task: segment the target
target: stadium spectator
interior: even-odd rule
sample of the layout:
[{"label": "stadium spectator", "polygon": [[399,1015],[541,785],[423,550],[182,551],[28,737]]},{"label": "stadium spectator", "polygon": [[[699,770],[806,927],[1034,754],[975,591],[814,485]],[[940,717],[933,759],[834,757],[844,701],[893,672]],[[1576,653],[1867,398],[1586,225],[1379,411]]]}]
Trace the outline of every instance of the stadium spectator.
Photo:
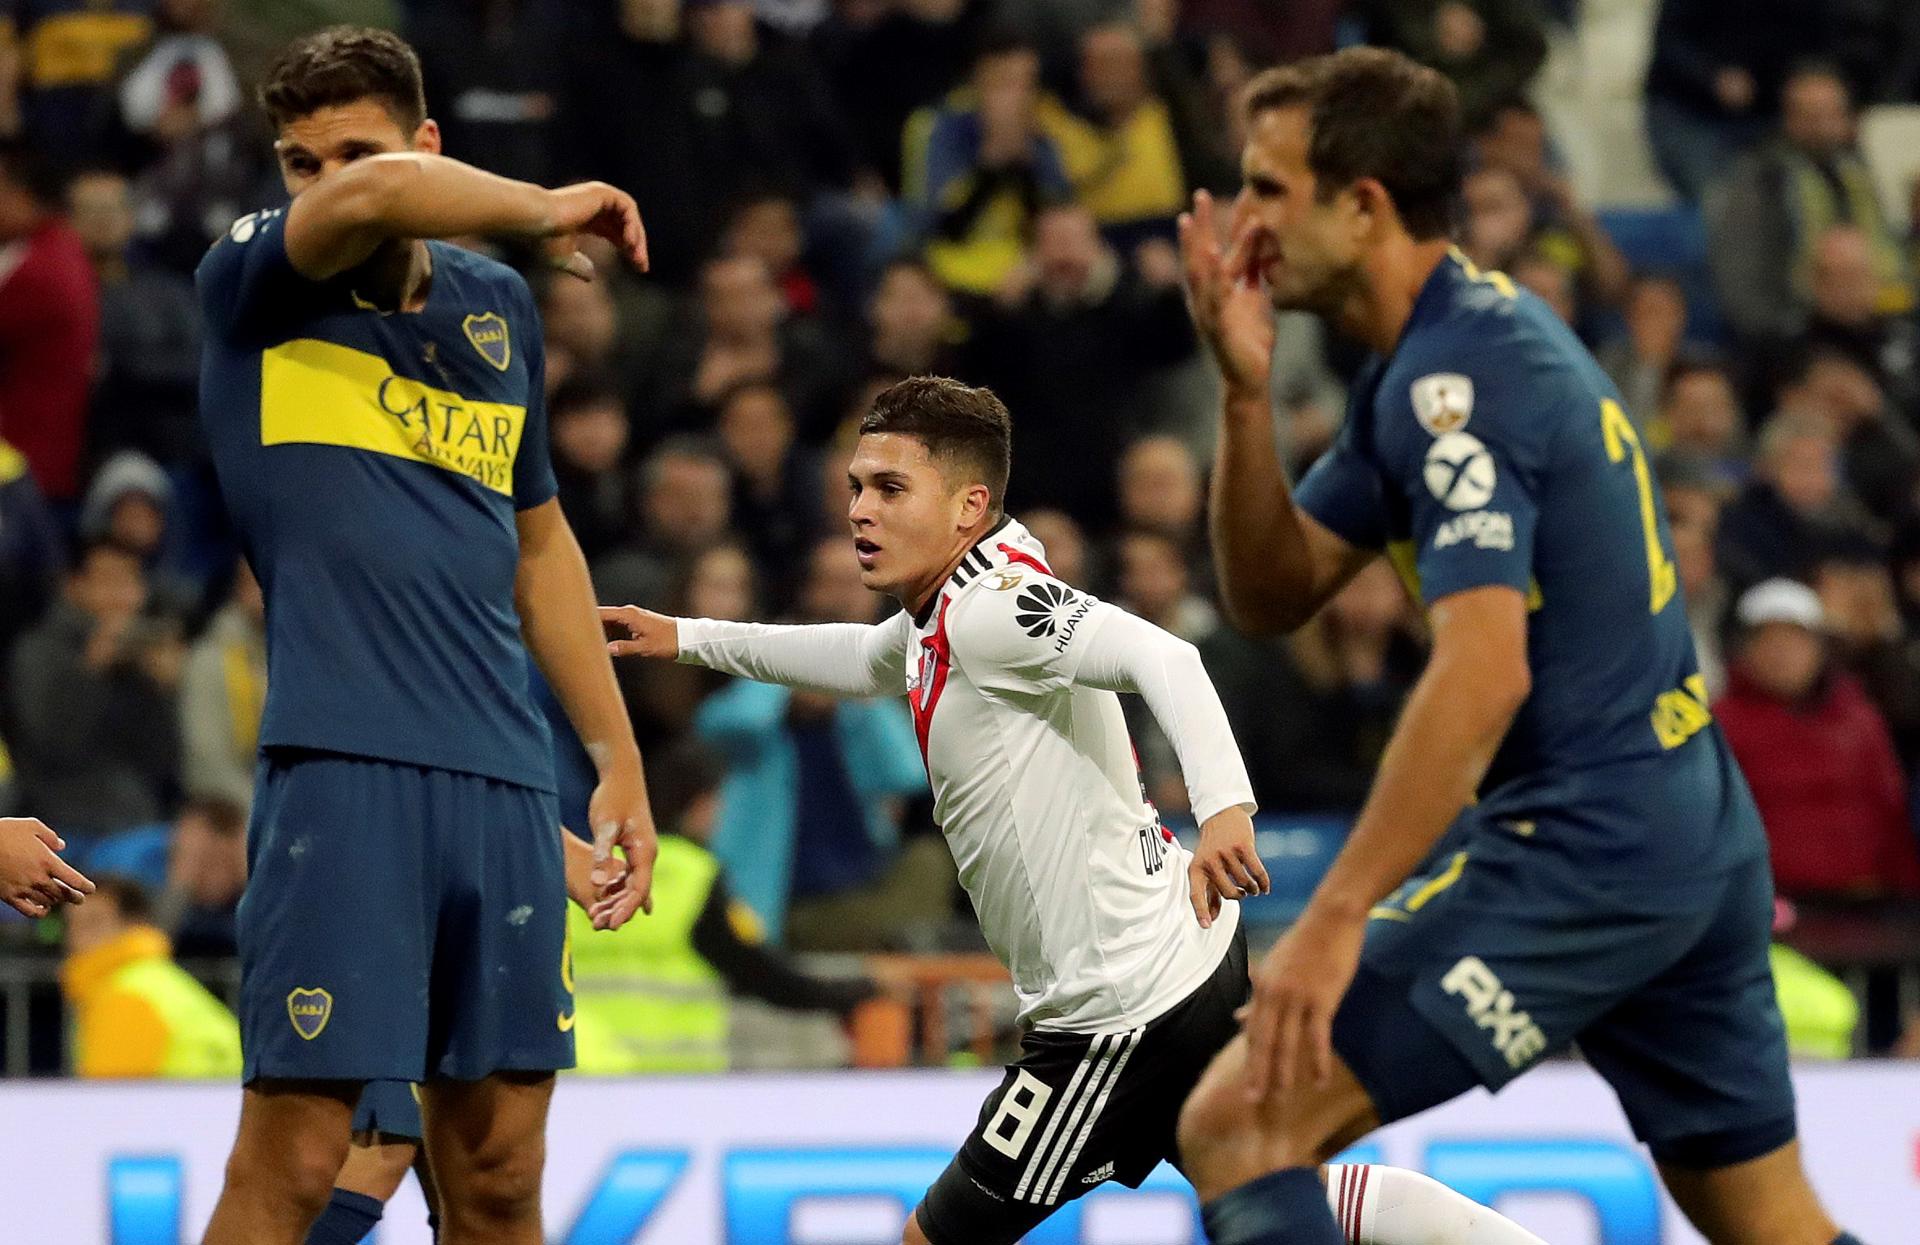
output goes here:
[{"label": "stadium spectator", "polygon": [[650,793],[661,830],[660,855],[654,866],[653,913],[612,933],[595,931],[583,909],[568,909],[577,1005],[577,1070],[584,1075],[721,1072],[729,1066],[729,996],[753,998],[779,1008],[834,1012],[845,1018],[878,989],[867,979],[825,979],[811,975],[767,943],[764,925],[753,909],[732,895],[722,864],[709,848],[718,819],[724,772],[718,758],[698,745],[682,744],[656,760]]},{"label": "stadium spectator", "polygon": [[1252,639],[1222,627],[1200,645],[1202,657],[1224,703],[1263,811],[1352,813],[1365,796],[1401,705],[1419,669],[1420,656],[1407,634],[1407,594],[1386,562],[1370,562],[1310,625],[1285,640]]},{"label": "stadium spectator", "polygon": [[1046,551],[1046,563],[1061,582],[1077,587],[1087,588],[1095,583],[1094,571],[1085,534],[1076,522],[1062,511],[1043,508],[1026,512],[1023,517],[1023,523]]},{"label": "stadium spectator", "polygon": [[185,959],[212,959],[237,955],[237,910],[247,879],[246,814],[243,807],[221,799],[200,799],[187,801],[173,820],[165,889],[155,904],[156,923],[169,935],[175,956]]},{"label": "stadium spectator", "polygon": [[1534,106],[1516,97],[1500,103],[1476,135],[1472,149],[1483,167],[1504,169],[1515,177],[1531,208],[1528,245],[1566,269],[1588,301],[1605,306],[1619,306],[1630,292],[1631,266],[1596,217],[1579,200],[1568,177],[1554,164],[1544,119]]},{"label": "stadium spectator", "polygon": [[187,655],[180,682],[181,790],[190,798],[227,803],[245,809],[251,805],[266,687],[266,634],[264,601],[261,589],[246,562],[236,564],[229,600],[216,612]]},{"label": "stadium spectator", "polygon": [[1022,423],[1009,494],[1012,506],[1047,505],[1064,509],[1091,531],[1105,530],[1115,513],[1111,474],[1086,467],[1114,463],[1128,438],[1150,427],[1158,413],[1151,381],[1166,368],[1189,359],[1194,349],[1175,266],[1130,267],[1102,240],[1091,213],[1075,204],[1045,210],[1037,222],[1032,264],[1001,292],[1001,304],[976,318],[971,367],[1015,412],[1035,414]]},{"label": "stadium spectator", "polygon": [[752,257],[762,262],[779,288],[789,315],[810,316],[823,311],[821,285],[803,262],[805,240],[798,203],[789,195],[774,190],[746,196],[731,212],[720,244],[723,255]]},{"label": "stadium spectator", "polygon": [[1832,554],[1819,565],[1813,585],[1821,602],[1834,660],[1856,677],[1886,721],[1896,748],[1908,770],[1920,752],[1920,654],[1906,636],[1888,563],[1872,550],[1862,549]]},{"label": "stadium spectator", "polygon": [[51,0],[31,5],[8,6],[5,55],[0,57],[0,134],[20,134],[36,149],[77,165],[97,162],[108,156],[112,88],[122,57],[148,40],[154,31],[157,0],[116,0],[104,7],[82,0]]},{"label": "stadium spectator", "polygon": [[809,204],[823,192],[850,191],[862,169],[855,144],[824,80],[800,47],[757,25],[748,0],[692,0],[680,6],[629,4],[622,6],[620,36],[593,40],[573,74],[570,130],[580,149],[575,159],[585,173],[633,190],[651,238],[657,276],[684,285],[719,238],[729,207],[754,188],[774,188]]},{"label": "stadium spectator", "polygon": [[426,99],[434,101],[445,154],[479,164],[503,176],[549,186],[555,181],[561,138],[557,121],[568,67],[568,40],[582,37],[579,20],[561,0],[421,0],[410,5],[404,33],[420,57]]},{"label": "stadium spectator", "polygon": [[140,171],[135,179],[136,231],[145,249],[165,266],[187,273],[197,264],[210,242],[256,202],[265,170],[239,78],[215,31],[220,14],[216,0],[159,0],[153,40],[130,55],[132,64],[116,86],[116,126],[125,149],[122,164]]},{"label": "stadium spectator", "polygon": [[733,469],[735,481],[734,514],[760,565],[769,571],[774,602],[784,604],[818,529],[822,473],[820,452],[797,442],[794,416],[779,388],[763,383],[749,383],[733,391],[721,404],[716,431]]},{"label": "stadium spectator", "polygon": [[122,450],[103,463],[91,478],[79,516],[79,537],[84,541],[104,540],[140,555],[149,582],[149,612],[182,624],[198,619],[202,607],[204,586],[184,571],[180,537],[174,520],[175,504],[173,484],[155,461],[138,451]]},{"label": "stadium spectator", "polygon": [[1831,46],[1833,6],[1784,0],[1660,0],[1645,88],[1645,130],[1662,173],[1682,199],[1695,201],[1740,153],[1762,141],[1780,109],[1783,86],[1795,61],[1825,54]]},{"label": "stadium spectator", "polygon": [[887,265],[867,306],[869,330],[864,360],[869,374],[886,374],[899,377],[951,374],[957,366],[956,347],[965,327],[957,318],[950,295],[923,261],[902,257]]},{"label": "stadium spectator", "polygon": [[846,369],[836,346],[814,319],[789,315],[786,302],[762,259],[742,255],[716,258],[701,268],[698,328],[675,334],[658,362],[651,419],[660,426],[679,431],[709,428],[725,395],[744,383],[774,381],[792,405],[806,439],[818,440],[839,412]]},{"label": "stadium spectator", "polygon": [[1810,281],[1810,313],[1802,341],[1803,348],[1830,349],[1844,353],[1868,371],[1907,423],[1920,423],[1920,327],[1911,315],[1887,311],[1880,278],[1875,266],[1873,240],[1856,225],[1835,225],[1822,232],[1814,242]]},{"label": "stadium spectator", "polygon": [[725,459],[709,442],[689,435],[664,441],[639,467],[640,538],[613,550],[594,563],[594,580],[603,598],[631,602],[664,601],[673,582],[691,557],[728,535],[733,527],[732,496],[733,480]]},{"label": "stadium spectator", "polygon": [[909,117],[918,109],[935,103],[966,78],[991,5],[980,0],[836,0],[833,12],[809,37],[851,130],[864,164],[880,172],[892,194],[900,191],[901,137]]},{"label": "stadium spectator", "polygon": [[1110,241],[1125,249],[1151,236],[1171,236],[1174,219],[1186,207],[1192,186],[1230,184],[1206,127],[1200,84],[1193,80],[1177,50],[1164,45],[1150,49],[1143,31],[1129,20],[1098,24],[1079,37],[1078,92],[1085,115],[1067,109],[1051,98],[1042,99],[1041,124],[1058,149],[1078,201],[1092,212]]},{"label": "stadium spectator", "polygon": [[128,180],[112,170],[90,170],[77,175],[67,186],[67,208],[72,225],[81,238],[99,284],[100,356],[88,423],[89,440],[96,453],[136,448],[169,467],[190,465],[205,454],[196,410],[200,345],[200,309],[189,278],[143,259],[133,246],[134,206]]},{"label": "stadium spectator", "polygon": [[1360,7],[1372,41],[1401,51],[1445,73],[1458,89],[1463,120],[1470,129],[1489,118],[1498,105],[1522,94],[1539,71],[1548,52],[1541,10],[1528,0],[1369,0]]},{"label": "stadium spectator", "polygon": [[[772,938],[800,949],[878,949],[902,945],[919,928],[945,917],[952,865],[942,863],[944,844],[902,843],[899,800],[924,791],[925,774],[906,706],[899,700],[847,700],[735,679],[703,703],[695,719],[699,736],[723,755],[729,767],[712,847],[739,895],[764,921]],[[811,552],[798,616],[806,622],[873,622],[881,601],[862,586],[850,540],[837,536],[820,540]]]},{"label": "stadium spectator", "polygon": [[[1151,435],[1129,444],[1120,457],[1117,474],[1118,513],[1123,527],[1131,531],[1152,531],[1172,541],[1186,563],[1197,568],[1206,561],[1206,536],[1204,528],[1205,487],[1200,464],[1186,443],[1170,435]],[[1163,628],[1184,634],[1162,622]],[[1209,580],[1202,579],[1199,586],[1205,587]]]},{"label": "stadium spectator", "polygon": [[65,547],[60,530],[22,454],[0,438],[0,657],[10,653],[17,638],[39,618],[55,595],[65,559]]},{"label": "stadium spectator", "polygon": [[22,638],[12,653],[10,738],[27,802],[69,835],[101,834],[159,820],[179,766],[176,691],[185,650],[170,625],[146,613],[149,593],[139,554],[108,543],[88,545],[66,579],[62,597],[39,626]]},{"label": "stadium spectator", "polygon": [[57,210],[57,200],[42,158],[15,143],[0,143],[0,247],[10,252],[7,264],[0,267],[0,433],[26,458],[43,492],[56,503],[69,502],[79,494],[88,397],[99,330],[98,288],[80,238]]},{"label": "stadium spectator", "polygon": [[[614,668],[644,746],[668,746],[691,735],[696,713],[704,699],[727,684],[725,678],[704,669],[670,663],[620,663]],[[760,604],[759,573],[745,544],[725,537],[693,555],[676,583],[660,602],[683,616],[756,622],[765,616]],[[620,600],[602,587],[602,598]]]},{"label": "stadium spectator", "polygon": [[182,1078],[231,1080],[241,1074],[239,1026],[228,1008],[174,962],[168,936],[153,924],[149,898],[135,882],[103,876],[89,902],[72,908],[66,918],[66,957],[61,969],[61,985],[73,1014],[72,1069],[77,1076],[89,1078]]},{"label": "stadium spectator", "polygon": [[1907,815],[1907,786],[1884,721],[1855,680],[1829,660],[1820,598],[1802,583],[1781,579],[1758,584],[1741,596],[1735,614],[1741,632],[1727,692],[1712,707],[1751,786],[1769,837],[1776,886],[1788,897],[1856,897],[1920,893],[1920,859]]},{"label": "stadium spectator", "polygon": [[1725,688],[1726,666],[1722,640],[1730,605],[1727,587],[1716,566],[1715,545],[1720,515],[1731,488],[1711,464],[1689,456],[1673,456],[1661,463],[1661,484],[1679,582],[1685,602],[1699,671],[1707,686],[1709,697],[1718,696]]},{"label": "stadium spectator", "polygon": [[550,397],[564,383],[577,377],[605,377],[625,395],[642,395],[651,381],[643,336],[623,320],[621,304],[616,300],[613,280],[584,281],[555,272],[540,287],[540,306],[545,347],[546,386]]},{"label": "stadium spectator", "polygon": [[1832,66],[1809,65],[1796,70],[1784,83],[1780,128],[1774,139],[1733,165],[1709,210],[1709,252],[1716,288],[1728,321],[1749,347],[1761,353],[1804,332],[1811,309],[1811,289],[1818,240],[1834,225],[1852,225],[1870,246],[1877,309],[1900,312],[1912,306],[1911,276],[1901,247],[1888,222],[1868,166],[1856,146],[1856,121],[1848,85]]},{"label": "stadium spectator", "polygon": [[1871,373],[1852,356],[1828,345],[1804,353],[1779,391],[1780,408],[1819,416],[1830,424],[1840,442],[1842,477],[1848,490],[1883,525],[1898,521],[1913,509],[1920,480],[1920,436],[1903,416],[1890,409],[1885,394]]},{"label": "stadium spectator", "polygon": [[632,434],[624,399],[609,378],[581,373],[557,385],[548,401],[554,469],[562,508],[588,560],[595,560],[630,539],[636,520],[631,474],[625,461]]},{"label": "stadium spectator", "polygon": [[1838,436],[1828,421],[1816,415],[1783,412],[1771,418],[1760,434],[1754,478],[1722,514],[1716,550],[1720,569],[1736,593],[1773,578],[1810,578],[1820,559],[1833,548],[1861,538],[1859,505],[1845,494],[1840,473]]},{"label": "stadium spectator", "polygon": [[930,266],[944,284],[963,293],[987,297],[997,291],[1024,262],[1038,210],[1068,198],[1072,192],[1058,148],[1040,127],[1040,57],[1032,46],[1004,36],[985,40],[972,70],[970,89],[957,93],[944,105],[920,109],[909,120],[903,138],[902,195],[914,213]]},{"label": "stadium spectator", "polygon": [[1582,326],[1584,310],[1576,283],[1565,267],[1541,251],[1528,248],[1509,265],[1509,274],[1518,285],[1531,291],[1543,299],[1559,318],[1576,330]]},{"label": "stadium spectator", "polygon": [[1673,368],[1680,359],[1686,339],[1687,309],[1683,288],[1670,276],[1644,273],[1632,279],[1623,304],[1625,331],[1595,350],[1596,357],[1620,391],[1630,416],[1644,435],[1657,414]]},{"label": "stadium spectator", "polygon": [[1656,415],[1647,429],[1650,443],[1656,450],[1689,456],[1726,486],[1744,483],[1749,473],[1746,451],[1745,417],[1731,376],[1718,358],[1708,353],[1687,353],[1675,359],[1666,372]]}]

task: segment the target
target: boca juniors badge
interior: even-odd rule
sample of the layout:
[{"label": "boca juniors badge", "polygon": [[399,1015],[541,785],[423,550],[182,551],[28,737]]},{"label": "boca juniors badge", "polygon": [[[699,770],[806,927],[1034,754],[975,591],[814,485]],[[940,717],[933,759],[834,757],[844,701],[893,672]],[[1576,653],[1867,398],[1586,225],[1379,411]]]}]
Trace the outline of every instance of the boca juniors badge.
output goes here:
[{"label": "boca juniors badge", "polygon": [[469,341],[483,358],[499,371],[506,371],[510,362],[510,345],[507,322],[494,311],[482,314],[465,316],[463,329]]}]

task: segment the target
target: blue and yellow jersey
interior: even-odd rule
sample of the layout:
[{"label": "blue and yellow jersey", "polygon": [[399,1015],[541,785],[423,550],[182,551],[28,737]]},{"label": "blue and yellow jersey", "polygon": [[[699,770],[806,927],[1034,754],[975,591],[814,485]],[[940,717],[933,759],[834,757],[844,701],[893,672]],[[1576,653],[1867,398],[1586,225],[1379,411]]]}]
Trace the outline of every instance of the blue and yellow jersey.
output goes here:
[{"label": "blue and yellow jersey", "polygon": [[285,252],[283,210],[244,216],[210,250],[196,274],[208,328],[201,388],[202,414],[226,503],[266,595],[269,678],[260,743],[302,747],[476,774],[552,791],[552,742],[531,697],[514,593],[519,554],[516,514],[555,496],[544,405],[542,335],[531,294],[523,278],[499,263],[447,244],[429,243],[433,275],[423,311],[382,313],[358,296],[347,278],[315,283],[298,274]]},{"label": "blue and yellow jersey", "polygon": [[1346,423],[1334,446],[1300,484],[1296,501],[1316,520],[1355,546],[1384,550],[1421,603],[1487,585],[1507,585],[1528,596],[1531,689],[1481,787],[1480,812],[1525,836],[1550,815],[1555,835],[1593,865],[1715,871],[1765,851],[1749,794],[1707,709],[1660,497],[1647,455],[1612,383],[1568,328],[1540,300],[1498,273],[1480,273],[1456,251],[1428,279],[1393,355],[1369,361],[1354,385]]}]

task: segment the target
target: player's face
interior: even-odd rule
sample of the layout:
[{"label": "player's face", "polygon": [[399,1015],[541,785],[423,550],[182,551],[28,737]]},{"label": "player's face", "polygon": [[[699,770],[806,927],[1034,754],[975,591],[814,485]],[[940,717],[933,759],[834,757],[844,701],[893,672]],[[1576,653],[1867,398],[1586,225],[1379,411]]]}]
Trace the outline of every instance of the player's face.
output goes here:
[{"label": "player's face", "polygon": [[1307,111],[1299,106],[1266,110],[1254,119],[1243,155],[1243,189],[1235,205],[1235,229],[1250,218],[1258,222],[1260,233],[1256,260],[1275,308],[1330,313],[1338,309],[1358,282],[1367,223],[1351,191],[1343,191],[1321,203],[1316,193],[1316,179],[1308,164],[1310,129]]},{"label": "player's face", "polygon": [[436,122],[428,119],[409,135],[382,101],[371,97],[326,107],[288,122],[281,131],[275,148],[287,193],[296,196],[324,175],[366,156],[411,151],[437,154],[440,150],[440,137]]},{"label": "player's face", "polygon": [[982,485],[950,482],[920,439],[895,433],[872,433],[861,437],[847,473],[852,497],[848,512],[863,585],[910,603],[938,580],[986,508],[987,490]]}]

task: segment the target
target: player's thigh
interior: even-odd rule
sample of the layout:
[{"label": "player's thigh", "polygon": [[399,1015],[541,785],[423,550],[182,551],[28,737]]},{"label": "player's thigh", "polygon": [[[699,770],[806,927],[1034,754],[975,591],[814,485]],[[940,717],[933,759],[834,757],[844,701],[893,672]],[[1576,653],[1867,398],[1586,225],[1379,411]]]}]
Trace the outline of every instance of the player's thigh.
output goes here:
[{"label": "player's thigh", "polygon": [[1237,1037],[1214,1058],[1188,1098],[1178,1120],[1179,1166],[1205,1201],[1268,1173],[1290,1167],[1318,1165],[1379,1125],[1379,1116],[1365,1088],[1338,1054],[1328,1081],[1297,1084],[1288,1090],[1275,1090],[1259,1101],[1250,1100],[1246,1092],[1249,1045],[1244,1035]]},{"label": "player's thigh", "polygon": [[1763,859],[1719,880],[1716,893],[1702,893],[1703,927],[1687,952],[1579,1035],[1583,1056],[1611,1084],[1636,1134],[1664,1166],[1697,1171],[1730,1169],[1783,1150],[1795,1137],[1795,1107],[1784,1028],[1775,997],[1768,951],[1773,906],[1770,877]]},{"label": "player's thigh", "polygon": [[334,1187],[372,1198],[382,1203],[390,1200],[414,1165],[420,1149],[418,1140],[387,1140],[378,1134],[364,1134],[356,1137],[334,1181]]},{"label": "player's thigh", "polygon": [[428,1020],[425,1001],[435,902],[427,877],[419,831],[425,811],[418,769],[322,753],[276,750],[263,759],[249,834],[250,877],[238,914],[237,931],[242,963],[240,1012],[246,1079],[416,1080],[423,1074]]},{"label": "player's thigh", "polygon": [[490,1214],[513,1210],[530,1200],[535,1210],[545,1157],[545,1126],[555,1080],[550,1073],[500,1073],[474,1081],[435,1080],[422,1086],[427,1155],[439,1193],[451,1217],[475,1207]]},{"label": "player's thigh", "polygon": [[240,1119],[228,1168],[228,1184],[265,1185],[302,1200],[324,1199],[349,1151],[351,1118],[359,1085],[345,1082],[261,1080],[248,1085],[243,1093]]},{"label": "player's thigh", "polygon": [[1797,1140],[1761,1156],[1721,1167],[1697,1169],[1660,1164],[1661,1177],[1675,1201],[1710,1245],[1830,1245],[1840,1231],[1825,1212],[1805,1175]]},{"label": "player's thigh", "polygon": [[440,774],[433,788],[430,845],[446,877],[431,976],[431,1013],[427,1058],[430,1077],[474,1081],[500,1071],[549,1073],[573,1065],[573,1006],[566,952],[566,896],[557,807],[552,794],[470,775]]}]

